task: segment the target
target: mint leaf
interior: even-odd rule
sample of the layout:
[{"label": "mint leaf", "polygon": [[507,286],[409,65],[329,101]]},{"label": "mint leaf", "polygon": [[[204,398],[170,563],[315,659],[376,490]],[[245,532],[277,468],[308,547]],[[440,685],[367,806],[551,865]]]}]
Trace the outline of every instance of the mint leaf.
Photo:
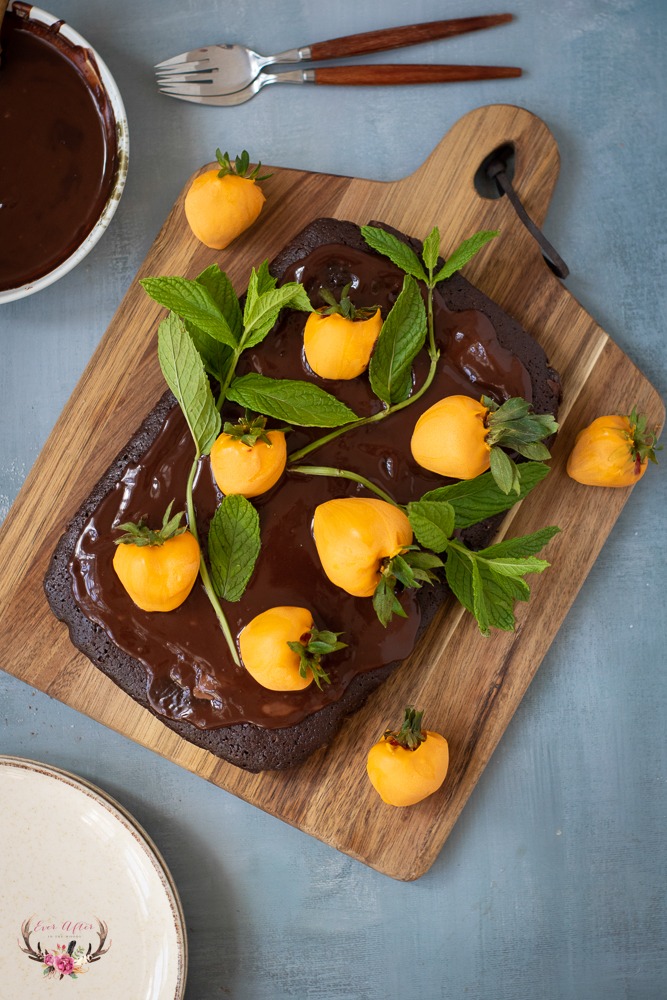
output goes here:
[{"label": "mint leaf", "polygon": [[456,598],[469,613],[474,614],[474,599],[472,579],[472,562],[468,555],[468,551],[463,547],[453,547],[448,550],[445,565],[445,574],[448,585]]},{"label": "mint leaf", "polygon": [[143,278],[140,282],[150,297],[185,320],[189,320],[212,337],[233,348],[237,347],[237,341],[228,322],[214,300],[209,290],[197,281],[176,276],[176,277]]},{"label": "mint leaf", "polygon": [[554,525],[539,530],[533,534],[505,540],[477,552],[478,557],[491,558],[499,562],[503,559],[508,558],[519,560],[532,556],[543,548],[553,536],[559,533],[560,529]]},{"label": "mint leaf", "polygon": [[238,601],[243,594],[252,575],[260,550],[259,516],[251,503],[241,495],[231,494],[224,498],[211,521],[208,539],[208,549],[212,581],[215,592],[221,599],[232,602]]},{"label": "mint leaf", "polygon": [[242,333],[242,313],[238,297],[228,276],[221,270],[217,264],[212,264],[194,279],[209,292],[215,304],[219,309],[227,323],[236,341],[240,340]]},{"label": "mint leaf", "polygon": [[256,272],[257,289],[259,295],[276,287],[277,282],[269,270],[268,260],[265,259],[260,265]]},{"label": "mint leaf", "polygon": [[440,234],[438,228],[434,227],[430,234],[427,237],[423,244],[422,257],[426,267],[431,274],[437,263],[439,255]]},{"label": "mint leaf", "polygon": [[309,382],[294,380],[274,379],[258,374],[252,373],[233,380],[227,394],[227,398],[252,411],[297,425],[319,427],[338,427],[357,419],[353,411],[335,397]]},{"label": "mint leaf", "polygon": [[480,231],[463,241],[450,256],[440,270],[434,277],[434,284],[446,279],[459,270],[474,256],[478,253],[481,248],[492,239],[499,235],[499,230],[494,231]]},{"label": "mint leaf", "polygon": [[215,405],[203,362],[183,323],[173,312],[160,325],[158,331],[158,358],[162,372],[169,387],[179,403],[194,440],[198,457],[208,453],[220,431],[221,421],[220,415]]},{"label": "mint leaf", "polygon": [[462,528],[470,526],[509,509],[526,495],[548,475],[549,467],[539,462],[528,462],[520,464],[521,474],[518,494],[507,495],[501,491],[489,471],[473,479],[459,482],[432,490],[422,496],[421,501],[445,501],[451,504],[455,513],[455,528]]},{"label": "mint leaf", "polygon": [[370,247],[388,258],[406,273],[421,281],[427,282],[427,276],[419,258],[412,248],[392,234],[378,227],[363,226],[360,231],[366,242]]},{"label": "mint leaf", "polygon": [[[275,324],[282,309],[287,307],[312,313],[312,306],[305,290],[299,283],[291,282],[278,288],[266,287],[260,292],[260,277],[253,269],[248,287],[243,317],[244,333],[242,344],[244,348],[255,346],[263,340]],[[263,274],[261,281],[263,286],[266,285],[266,275],[268,271]]]},{"label": "mint leaf", "polygon": [[453,533],[455,522],[455,514],[453,506],[447,502],[427,501],[417,501],[407,504],[407,513],[410,524],[419,543],[425,547],[435,552],[443,552],[447,547],[448,540]]},{"label": "mint leaf", "polygon": [[184,325],[202,359],[206,371],[220,383],[224,382],[228,367],[233,357],[233,352],[231,348],[210,336],[205,332],[189,321],[185,321]]},{"label": "mint leaf", "polygon": [[402,290],[384,322],[370,361],[369,374],[372,389],[383,402],[390,405],[404,400],[409,394],[411,386],[411,364],[424,343],[427,330],[426,310],[418,284],[412,276],[405,275]]},{"label": "mint leaf", "polygon": [[534,553],[541,550],[559,529],[551,526],[530,535],[504,541],[477,552],[471,551],[459,542],[451,542],[448,547],[445,568],[446,578],[451,590],[463,606],[475,616],[482,634],[489,636],[491,627],[511,632],[515,626],[514,605],[517,600],[528,601],[531,591],[523,576],[542,572],[550,565],[547,561],[534,558]]}]

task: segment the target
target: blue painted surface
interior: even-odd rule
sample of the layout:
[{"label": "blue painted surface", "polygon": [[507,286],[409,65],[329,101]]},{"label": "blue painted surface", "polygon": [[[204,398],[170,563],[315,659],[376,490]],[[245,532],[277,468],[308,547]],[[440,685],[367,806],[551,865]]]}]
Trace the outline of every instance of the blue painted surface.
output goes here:
[{"label": "blue painted surface", "polygon": [[[667,824],[665,717],[667,705],[664,592],[666,479],[664,461],[639,483],[507,732],[434,867],[414,885],[392,882],[0,672],[0,751],[53,762],[101,785],[130,809],[156,841],[173,873],[185,906],[191,954],[187,1000],[377,999],[389,996],[493,1000],[658,1000],[667,994],[665,828]],[[515,0],[513,26],[393,53],[390,60],[522,64],[522,80],[399,89],[269,88],[249,104],[228,111],[198,108],[159,97],[150,67],[170,54],[211,41],[243,41],[266,53],[371,27],[485,12],[493,8],[431,0],[318,3],[302,0],[256,0],[232,5],[221,0],[60,1],[56,10],[100,50],[122,90],[130,119],[131,159],[127,189],[110,230],[86,261],[54,287],[0,310],[0,517],[5,515],[186,178],[220,146],[275,165],[390,180],[414,171],[455,121],[470,109],[496,101],[521,104],[545,120],[561,147],[562,171],[545,230],[573,270],[566,285],[664,395],[666,391],[665,199],[667,7],[662,0]]]}]

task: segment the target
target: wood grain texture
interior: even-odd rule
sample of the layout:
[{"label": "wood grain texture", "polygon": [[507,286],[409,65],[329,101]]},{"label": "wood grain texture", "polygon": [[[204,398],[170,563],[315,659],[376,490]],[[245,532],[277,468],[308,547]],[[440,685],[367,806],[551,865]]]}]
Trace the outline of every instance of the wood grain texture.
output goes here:
[{"label": "wood grain texture", "polygon": [[389,50],[486,29],[510,22],[514,16],[510,14],[498,14],[464,18],[440,20],[377,30],[315,43],[310,46],[311,58],[317,60],[329,59]]},{"label": "wood grain texture", "polygon": [[523,72],[518,67],[466,65],[412,64],[391,64],[365,65],[358,65],[325,67],[313,70],[313,83],[323,85],[391,85],[440,83],[517,77]]},{"label": "wood grain texture", "polygon": [[[181,194],[136,277],[152,274],[195,274],[216,260],[242,292],[251,266],[271,257],[314,217],[329,215],[362,223],[379,219],[420,238],[438,224],[446,250],[478,228],[499,228],[503,235],[466,267],[464,274],[509,311],[541,342],[563,379],[564,398],[550,479],[504,520],[503,532],[520,535],[554,523],[563,530],[547,547],[552,569],[531,580],[533,599],[517,609],[518,630],[482,639],[473,620],[453,602],[444,607],[410,660],[344,725],[333,744],[293,771],[249,775],[182,740],[122,693],[69,644],[66,628],[50,615],[41,584],[52,551],[65,524],[164,390],[156,356],[156,329],[162,312],[134,280],[4,523],[0,544],[4,575],[0,584],[0,634],[7,671],[274,815],[396,879],[416,879],[431,866],[511,718],[631,491],[585,488],[568,479],[563,468],[577,430],[599,414],[639,406],[656,426],[663,424],[664,407],[651,385],[546,267],[538,249],[517,220],[507,200],[483,200],[474,192],[473,175],[485,156],[504,141],[516,146],[515,188],[535,222],[542,224],[558,175],[558,149],[546,125],[527,111],[509,106],[489,106],[461,118],[414,175],[388,183],[270,168],[266,208],[257,225],[222,254],[207,250],[192,237],[183,218]],[[397,723],[407,702],[425,708],[427,726],[448,736],[451,754],[450,773],[441,791],[413,808],[399,811],[383,805],[365,778],[365,751],[389,723]]]}]

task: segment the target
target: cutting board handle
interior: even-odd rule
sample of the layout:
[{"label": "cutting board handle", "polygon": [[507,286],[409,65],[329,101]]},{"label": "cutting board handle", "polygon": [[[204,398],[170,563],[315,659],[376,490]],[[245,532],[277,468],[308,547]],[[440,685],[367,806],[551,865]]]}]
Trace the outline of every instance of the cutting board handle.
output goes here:
[{"label": "cutting board handle", "polygon": [[542,231],[529,216],[512,184],[512,178],[514,171],[514,147],[507,143],[488,156],[475,174],[475,185],[478,192],[484,196],[484,190],[488,191],[488,197],[499,197],[505,195],[528,232],[535,240],[540,248],[544,259],[552,271],[558,278],[565,279],[569,274],[569,268],[563,259],[546,237]]},{"label": "cutting board handle", "polygon": [[[518,238],[523,252],[543,263],[533,238],[519,222],[509,199],[478,190],[475,180],[481,166],[495,150],[509,145],[513,151],[512,185],[525,211],[538,228],[543,226],[559,173],[560,159],[555,138],[542,120],[527,110],[513,105],[487,105],[470,112],[455,123],[417,170],[400,180],[369,185],[362,180],[353,180],[339,208],[338,216],[362,220],[381,219],[400,230],[424,238],[434,225],[438,226],[443,237],[443,250],[480,228],[501,229],[502,234],[513,230],[514,251]],[[424,205],[429,206],[429,220],[424,231]]]}]

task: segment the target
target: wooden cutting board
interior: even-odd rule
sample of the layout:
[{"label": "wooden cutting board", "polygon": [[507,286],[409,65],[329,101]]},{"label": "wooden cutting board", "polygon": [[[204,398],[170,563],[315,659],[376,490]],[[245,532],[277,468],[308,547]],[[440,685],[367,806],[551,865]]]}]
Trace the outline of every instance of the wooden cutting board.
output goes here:
[{"label": "wooden cutting board", "polygon": [[[156,358],[156,329],[163,312],[134,280],[4,523],[0,544],[0,645],[4,670],[336,848],[397,879],[414,880],[431,866],[512,716],[631,491],[585,488],[568,479],[563,468],[577,430],[601,413],[628,411],[636,403],[653,424],[662,425],[665,409],[651,385],[550,271],[506,199],[486,200],[477,195],[472,178],[484,158],[502,143],[515,143],[515,186],[527,211],[542,225],[557,179],[560,155],[546,124],[528,112],[512,106],[489,106],[473,111],[457,122],[417,172],[397,182],[378,182],[266,166],[272,177],[262,184],[268,200],[259,222],[224,252],[209,251],[192,237],[184,217],[181,194],[136,277],[171,273],[193,276],[216,260],[242,293],[251,267],[272,256],[313,218],[326,215],[362,223],[378,219],[421,239],[438,224],[446,252],[477,229],[500,229],[503,234],[466,266],[464,274],[511,313],[538,339],[563,378],[564,398],[549,481],[509,514],[502,531],[518,536],[555,523],[563,529],[545,551],[552,568],[531,580],[532,600],[518,608],[517,632],[482,638],[473,619],[454,603],[444,607],[415,653],[342,729],[332,744],[295,770],[250,775],[187,743],[127,697],[69,643],[67,629],[50,614],[41,586],[53,548],[70,517],[165,389]],[[426,709],[427,726],[444,734],[450,743],[451,769],[442,790],[413,808],[398,810],[383,804],[364,775],[366,751],[388,724],[397,724],[407,703]]]}]

